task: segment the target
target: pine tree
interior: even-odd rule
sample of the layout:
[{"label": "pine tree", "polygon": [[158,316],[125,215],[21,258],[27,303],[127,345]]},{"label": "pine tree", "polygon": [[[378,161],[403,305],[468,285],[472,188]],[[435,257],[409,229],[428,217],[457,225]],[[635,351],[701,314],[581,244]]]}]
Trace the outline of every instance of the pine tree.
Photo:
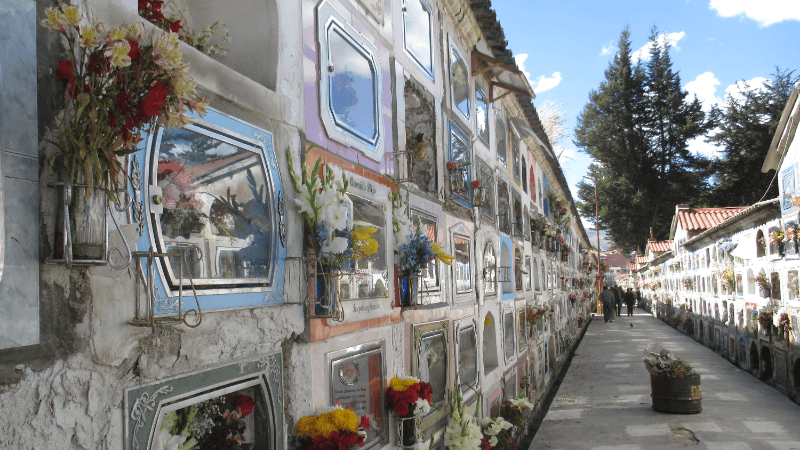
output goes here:
[{"label": "pine tree", "polygon": [[[596,163],[590,167],[590,174],[597,180],[600,209],[600,226],[608,231],[609,236],[616,245],[626,250],[644,247],[652,227],[658,237],[666,237],[676,203],[686,202],[701,192],[704,161],[693,156],[687,149],[687,141],[703,133],[705,129],[704,115],[698,101],[686,102],[687,93],[681,90],[680,77],[673,69],[667,45],[654,28],[651,36],[652,46],[647,66],[640,62],[634,65],[631,60],[630,34],[627,26],[621,34],[618,45],[619,50],[609,65],[599,89],[590,93],[590,100],[580,115],[575,132],[575,145],[593,157]],[[579,208],[583,216],[594,219],[594,183],[583,182],[578,185]]]},{"label": "pine tree", "polygon": [[715,159],[713,165],[713,181],[709,201],[718,206],[729,206],[750,205],[762,199],[772,199],[778,196],[778,185],[775,181],[767,191],[774,176],[774,172],[764,173],[760,171],[787,100],[795,84],[800,80],[800,76],[794,76],[794,71],[783,71],[776,67],[771,81],[766,83],[763,88],[742,83],[739,88],[738,96],[729,95],[723,108],[713,106],[710,116],[718,131],[706,140],[722,147],[722,156]]}]

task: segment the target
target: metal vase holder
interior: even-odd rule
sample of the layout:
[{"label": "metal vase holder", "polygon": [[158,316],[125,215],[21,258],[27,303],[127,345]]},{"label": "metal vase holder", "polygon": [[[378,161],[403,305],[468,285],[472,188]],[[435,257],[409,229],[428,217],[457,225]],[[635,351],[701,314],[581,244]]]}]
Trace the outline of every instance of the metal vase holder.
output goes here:
[{"label": "metal vase holder", "polygon": [[[69,267],[73,265],[94,266],[109,265],[118,271],[127,268],[133,259],[130,247],[112,210],[106,192],[101,188],[78,184],[73,184],[69,181],[49,184],[50,187],[61,187],[61,192],[59,209],[61,222],[56,234],[57,247],[54,257],[47,259],[47,263],[58,264],[62,263]],[[125,246],[125,252],[119,247],[108,248],[108,223],[106,219],[110,216]],[[80,245],[86,247],[94,247],[94,255],[75,257],[75,245]],[[113,204],[118,212],[125,212],[131,203],[132,199],[125,190],[119,192],[125,196],[126,201],[120,204]],[[73,201],[80,202],[90,188],[93,192],[83,204],[77,203],[73,206]],[[112,257],[115,252],[123,258],[123,264],[115,263]],[[75,237],[79,234],[80,243],[72,242]]]},{"label": "metal vase holder", "polygon": [[414,415],[410,417],[398,417],[398,447],[405,449],[413,448],[422,440],[420,434],[420,419]]},{"label": "metal vase holder", "polygon": [[[151,327],[155,333],[155,325],[176,325],[181,323],[193,329],[202,323],[202,311],[192,277],[187,277],[196,302],[197,308],[183,311],[183,291],[184,267],[198,263],[202,258],[202,251],[198,246],[192,245],[183,248],[179,251],[175,252],[159,253],[154,251],[152,247],[146,252],[133,252],[132,256],[136,258],[136,272],[137,276],[135,300],[136,304],[135,317],[127,323],[134,326]],[[155,306],[155,279],[157,275],[154,261],[158,258],[177,258],[179,279],[178,292],[177,313],[156,317]],[[196,320],[193,324],[186,320],[190,312],[194,315]],[[144,305],[141,301],[141,286],[145,287]],[[186,254],[190,251],[197,254],[197,258],[189,258]],[[146,273],[142,265],[142,258],[146,258]]]},{"label": "metal vase holder", "polygon": [[467,191],[466,185],[465,174],[466,169],[462,167],[460,167],[453,169],[448,169],[448,177],[450,185],[451,196],[454,197],[458,195],[461,196],[465,196]]},{"label": "metal vase holder", "polygon": [[420,292],[423,287],[427,290],[427,284],[424,278],[419,274],[412,274],[398,277],[398,285],[400,296],[400,307],[407,307],[416,308],[422,305],[420,301]]},{"label": "metal vase holder", "polygon": [[339,269],[328,266],[315,256],[300,257],[306,269],[307,286],[308,290],[306,314],[306,318],[325,318],[340,321],[344,321],[344,311],[340,299],[340,279],[346,274]]}]

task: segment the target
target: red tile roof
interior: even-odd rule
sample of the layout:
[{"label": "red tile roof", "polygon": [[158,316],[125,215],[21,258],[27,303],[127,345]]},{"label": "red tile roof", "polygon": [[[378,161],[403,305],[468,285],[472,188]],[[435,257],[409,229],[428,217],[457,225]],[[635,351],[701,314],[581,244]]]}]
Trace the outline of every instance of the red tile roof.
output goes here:
[{"label": "red tile roof", "polygon": [[693,208],[688,210],[678,211],[678,217],[682,228],[689,231],[704,230],[715,226],[721,223],[728,218],[737,214],[747,208],[746,205],[741,207],[702,208]]},{"label": "red tile roof", "polygon": [[658,253],[672,250],[671,249],[671,245],[673,242],[673,240],[666,240],[662,241],[648,241],[648,245],[653,253]]},{"label": "red tile roof", "polygon": [[636,265],[634,264],[629,264],[629,270],[634,271],[636,270]]},{"label": "red tile roof", "polygon": [[645,256],[637,256],[636,259],[636,263],[639,264],[646,264],[647,262],[647,257]]}]

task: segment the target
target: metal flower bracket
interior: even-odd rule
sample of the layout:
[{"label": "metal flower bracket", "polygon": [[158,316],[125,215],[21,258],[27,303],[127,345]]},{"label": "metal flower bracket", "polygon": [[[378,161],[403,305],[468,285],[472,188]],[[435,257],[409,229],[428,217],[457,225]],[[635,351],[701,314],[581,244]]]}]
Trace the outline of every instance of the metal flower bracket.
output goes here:
[{"label": "metal flower bracket", "polygon": [[[192,277],[188,278],[198,309],[190,309],[183,313],[183,284],[184,274],[183,269],[185,265],[195,264],[202,259],[202,250],[194,244],[184,248],[177,252],[156,253],[151,246],[150,251],[142,252],[133,252],[132,256],[136,258],[136,273],[135,316],[127,324],[143,327],[151,327],[154,333],[156,325],[174,325],[182,323],[191,328],[197,328],[202,322],[202,311]],[[154,264],[156,258],[177,258],[179,271],[178,301],[177,303],[178,311],[176,315],[156,317],[155,306],[155,280],[156,274]],[[140,290],[143,284],[146,288],[144,305],[140,304],[141,294]],[[187,321],[188,314],[193,312],[197,322],[192,324]],[[189,251],[196,252],[197,258],[190,258],[186,255]],[[147,259],[146,274],[142,266],[142,257]]]}]

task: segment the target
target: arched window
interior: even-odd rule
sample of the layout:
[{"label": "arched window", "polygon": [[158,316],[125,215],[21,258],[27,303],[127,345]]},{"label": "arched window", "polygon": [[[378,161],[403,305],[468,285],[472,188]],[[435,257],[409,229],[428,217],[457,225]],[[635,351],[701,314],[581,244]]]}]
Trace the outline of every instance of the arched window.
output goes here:
[{"label": "arched window", "polygon": [[763,230],[758,230],[756,237],[756,243],[757,257],[762,257],[766,255],[766,242],[764,236]]}]

